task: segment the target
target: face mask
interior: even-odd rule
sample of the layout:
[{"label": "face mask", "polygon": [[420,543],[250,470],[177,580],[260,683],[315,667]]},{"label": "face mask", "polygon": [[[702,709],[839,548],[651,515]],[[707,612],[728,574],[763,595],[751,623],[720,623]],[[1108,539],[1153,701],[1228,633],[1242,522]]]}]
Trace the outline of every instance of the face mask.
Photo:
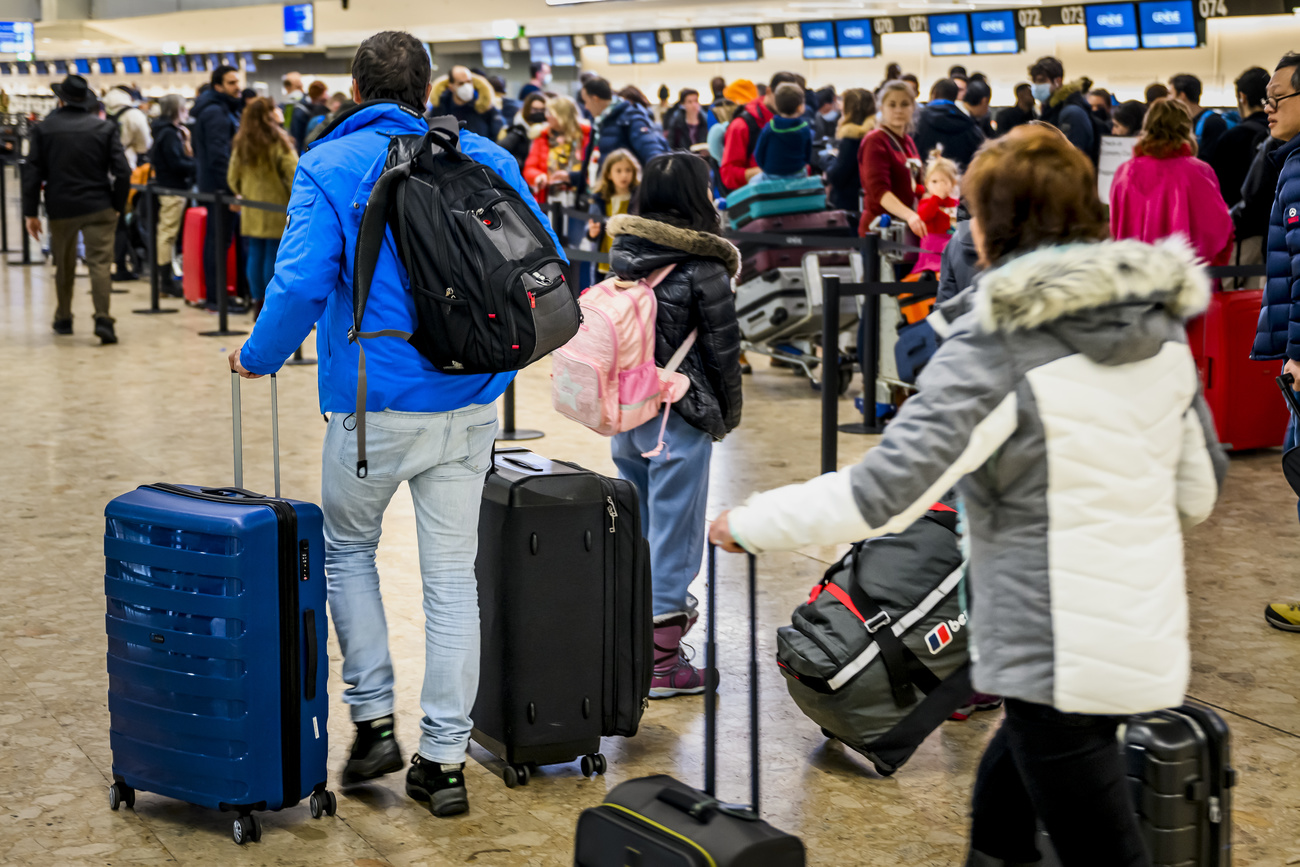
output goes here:
[{"label": "face mask", "polygon": [[552,83],[553,79],[553,75],[548,72],[543,76],[542,80],[544,84],[548,85]]},{"label": "face mask", "polygon": [[545,122],[546,116],[544,111],[535,111],[528,114],[525,119],[529,124],[533,124]]},{"label": "face mask", "polygon": [[473,99],[475,93],[475,89],[472,83],[467,82],[457,86],[455,92],[458,98],[463,102],[468,102]]},{"label": "face mask", "polygon": [[1049,99],[1051,94],[1051,88],[1049,83],[1035,83],[1031,85],[1031,94],[1036,101],[1043,102]]},{"label": "face mask", "polygon": [[834,122],[839,118],[840,114],[837,110],[833,110],[828,112],[823,115],[825,119],[829,122]]}]

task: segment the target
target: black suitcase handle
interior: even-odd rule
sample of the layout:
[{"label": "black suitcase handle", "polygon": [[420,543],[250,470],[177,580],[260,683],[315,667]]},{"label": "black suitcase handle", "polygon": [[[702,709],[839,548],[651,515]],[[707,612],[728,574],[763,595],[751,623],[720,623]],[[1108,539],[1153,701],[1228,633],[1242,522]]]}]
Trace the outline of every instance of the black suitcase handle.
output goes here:
[{"label": "black suitcase handle", "polygon": [[1275,378],[1287,401],[1290,409],[1299,420],[1300,418],[1300,398],[1292,387],[1294,383],[1294,377],[1290,374],[1283,374]]},{"label": "black suitcase handle", "polygon": [[310,701],[315,699],[317,690],[318,662],[318,639],[315,624],[315,614],[314,609],[307,609],[303,614],[303,626],[306,642],[306,657],[304,691],[305,700]]}]

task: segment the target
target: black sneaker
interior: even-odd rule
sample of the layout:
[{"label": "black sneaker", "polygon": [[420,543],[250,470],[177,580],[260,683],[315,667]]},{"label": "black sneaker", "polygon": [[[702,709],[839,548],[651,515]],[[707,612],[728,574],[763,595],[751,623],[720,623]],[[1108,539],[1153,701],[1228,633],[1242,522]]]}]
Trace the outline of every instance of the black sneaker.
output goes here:
[{"label": "black sneaker", "polygon": [[114,344],[119,341],[115,333],[113,320],[105,318],[96,318],[94,332],[101,340],[101,344]]},{"label": "black sneaker", "polygon": [[139,279],[138,275],[128,269],[118,268],[111,276],[112,282],[125,282],[134,281]]},{"label": "black sneaker", "polygon": [[341,784],[346,787],[359,784],[399,770],[403,767],[402,754],[394,735],[394,719],[390,716],[375,720],[356,723],[357,732],[348,761],[341,776]]},{"label": "black sneaker", "polygon": [[406,780],[406,790],[408,795],[425,806],[433,816],[445,817],[463,813],[468,810],[468,799],[463,775],[464,764],[441,764],[425,760],[417,753],[413,758]]},{"label": "black sneaker", "polygon": [[53,322],[53,332],[59,335],[73,335],[73,322],[70,318],[66,320],[57,320]]}]

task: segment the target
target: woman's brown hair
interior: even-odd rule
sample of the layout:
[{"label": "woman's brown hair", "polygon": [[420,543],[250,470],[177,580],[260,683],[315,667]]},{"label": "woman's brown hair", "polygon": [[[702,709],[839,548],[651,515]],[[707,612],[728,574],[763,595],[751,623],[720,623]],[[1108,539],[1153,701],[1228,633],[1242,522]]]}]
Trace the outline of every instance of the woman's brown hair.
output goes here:
[{"label": "woman's brown hair", "polygon": [[870,91],[863,88],[852,88],[843,92],[842,97],[844,122],[858,125],[862,125],[870,117],[876,114],[876,102],[875,97]]},{"label": "woman's brown hair", "polygon": [[632,152],[626,149],[618,149],[611,153],[601,168],[600,177],[599,194],[607,204],[616,193],[611,176],[612,168],[622,162],[627,161],[633,167],[634,175],[630,190],[634,196],[640,184],[642,172],[641,165]]},{"label": "woman's brown hair", "polygon": [[239,129],[232,142],[232,154],[247,167],[264,162],[270,163],[275,153],[281,146],[295,153],[293,141],[280,125],[274,121],[273,115],[277,107],[274,101],[266,97],[260,97],[250,101],[243,112]]},{"label": "woman's brown hair", "polygon": [[1040,124],[1022,126],[980,148],[963,178],[963,195],[982,236],[981,260],[990,265],[1043,246],[1104,240],[1109,236],[1107,217],[1098,196],[1095,170],[1089,158],[1075,147],[1056,128]]},{"label": "woman's brown hair", "polygon": [[1171,98],[1160,98],[1150,104],[1143,119],[1141,133],[1134,149],[1134,156],[1149,156],[1160,159],[1164,159],[1180,155],[1188,146],[1192,155],[1196,155],[1198,149],[1194,135],[1191,117],[1181,103]]}]

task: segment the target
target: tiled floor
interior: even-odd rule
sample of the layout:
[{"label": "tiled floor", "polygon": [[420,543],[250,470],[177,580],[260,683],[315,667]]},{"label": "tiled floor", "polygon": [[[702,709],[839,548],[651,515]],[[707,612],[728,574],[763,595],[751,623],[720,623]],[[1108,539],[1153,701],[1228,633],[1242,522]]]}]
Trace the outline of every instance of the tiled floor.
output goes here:
[{"label": "tiled floor", "polygon": [[[76,336],[56,338],[49,330],[53,289],[45,267],[0,271],[0,388],[6,409],[0,452],[6,496],[0,504],[0,694],[0,863],[32,865],[443,865],[569,865],[576,816],[622,779],[664,771],[699,782],[703,715],[698,697],[652,703],[636,739],[606,741],[609,774],[587,780],[575,766],[546,767],[527,788],[505,789],[496,763],[475,746],[467,772],[472,808],[464,817],[436,820],[404,797],[400,775],[341,797],[337,818],[312,821],[305,805],[266,817],[263,842],[239,848],[230,841],[228,817],[141,793],[134,811],[109,812],[104,791],[110,775],[103,624],[102,509],[109,499],[139,484],[160,480],[212,484],[230,481],[229,381],[224,357],[239,339],[200,337],[215,317],[188,308],[169,316],[132,316],[145,302],[143,283],[114,298],[122,343],[102,348],[90,334],[90,301],[79,279]],[[1265,601],[1300,592],[1294,499],[1280,476],[1277,451],[1236,457],[1217,513],[1188,539],[1196,698],[1220,708],[1232,727],[1240,779],[1234,821],[1237,866],[1300,864],[1300,638],[1265,628],[1260,614]],[[826,742],[790,701],[774,664],[762,670],[765,811],[774,824],[803,837],[814,865],[959,865],[964,857],[965,817],[973,768],[997,717],[945,724],[895,778],[881,779],[854,755]],[[761,363],[746,384],[745,424],[715,451],[711,513],[740,501],[751,491],[811,476],[818,468],[816,395],[805,381]],[[408,751],[414,748],[423,639],[410,497],[401,493],[390,510],[380,556],[399,687],[399,735]],[[739,558],[726,558],[721,594],[723,750],[720,780],[723,797],[745,798],[743,585]],[[315,367],[285,370],[280,389],[284,490],[289,496],[318,500],[321,418],[316,410]],[[540,453],[612,472],[607,442],[550,412],[546,364],[520,377],[519,424],[544,430]],[[832,550],[761,558],[761,653],[770,662],[775,631],[836,554]],[[270,488],[270,450],[266,382],[245,386],[246,485]],[[330,723],[332,769],[336,775],[351,738],[346,713],[336,699]],[[845,461],[873,440],[841,436]],[[340,691],[337,648],[331,645],[331,693]]]}]

